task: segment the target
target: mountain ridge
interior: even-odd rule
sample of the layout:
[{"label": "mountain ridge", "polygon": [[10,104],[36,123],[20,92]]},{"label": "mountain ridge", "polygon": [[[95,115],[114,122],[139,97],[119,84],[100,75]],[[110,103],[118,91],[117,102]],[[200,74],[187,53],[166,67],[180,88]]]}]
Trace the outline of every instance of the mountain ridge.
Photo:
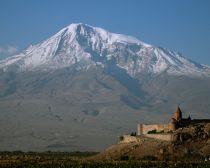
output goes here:
[{"label": "mountain ridge", "polygon": [[77,64],[80,69],[87,69],[93,66],[99,66],[103,67],[115,64],[119,68],[125,69],[129,75],[133,77],[139,74],[144,73],[159,74],[166,72],[172,75],[181,75],[204,76],[210,76],[210,67],[208,66],[199,64],[185,58],[179,53],[163,48],[147,44],[133,37],[125,35],[112,33],[101,28],[89,26],[90,25],[79,23],[74,23],[62,29],[57,33],[44,41],[28,48],[23,52],[19,54],[0,61],[0,69],[6,70],[12,67],[22,71],[57,69],[68,67]]}]

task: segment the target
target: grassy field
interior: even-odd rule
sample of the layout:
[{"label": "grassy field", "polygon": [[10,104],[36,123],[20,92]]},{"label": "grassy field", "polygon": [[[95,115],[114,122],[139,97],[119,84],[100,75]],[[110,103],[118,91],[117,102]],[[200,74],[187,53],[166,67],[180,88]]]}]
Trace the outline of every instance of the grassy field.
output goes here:
[{"label": "grassy field", "polygon": [[87,159],[89,156],[93,156],[98,153],[92,152],[80,152],[62,153],[50,152],[40,153],[30,152],[26,153],[20,152],[16,151],[18,152],[0,152],[0,167],[7,168],[141,168],[168,168],[166,167],[173,168],[210,168],[210,163],[208,162],[171,162],[149,161],[136,161],[132,160],[122,161],[91,161]]},{"label": "grassy field", "polygon": [[70,161],[66,160],[64,161],[60,161],[56,160],[58,161],[41,161],[43,162],[37,161],[17,161],[1,162],[0,167],[7,168],[141,168],[168,168],[166,167],[173,168],[210,168],[210,164],[202,163],[181,163],[161,162],[138,162],[122,161],[102,162],[90,162]]}]

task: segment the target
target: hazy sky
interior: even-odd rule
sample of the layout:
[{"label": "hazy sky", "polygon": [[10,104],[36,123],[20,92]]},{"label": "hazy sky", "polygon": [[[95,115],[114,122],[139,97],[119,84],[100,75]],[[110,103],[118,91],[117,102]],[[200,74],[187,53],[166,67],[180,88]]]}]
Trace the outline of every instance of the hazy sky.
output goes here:
[{"label": "hazy sky", "polygon": [[181,52],[188,58],[201,63],[210,65],[210,54],[209,50],[210,46],[210,0],[125,0],[0,0],[0,56],[1,58],[15,53],[27,47],[31,44],[35,44],[49,37],[64,27],[70,24],[79,22],[104,28],[112,32],[125,34],[134,36],[147,43],[175,50]]}]

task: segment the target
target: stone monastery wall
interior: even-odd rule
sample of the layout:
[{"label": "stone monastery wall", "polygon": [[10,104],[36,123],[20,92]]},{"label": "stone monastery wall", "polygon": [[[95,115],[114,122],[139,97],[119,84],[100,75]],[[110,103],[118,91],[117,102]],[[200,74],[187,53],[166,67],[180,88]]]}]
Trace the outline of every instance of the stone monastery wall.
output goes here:
[{"label": "stone monastery wall", "polygon": [[[168,142],[176,141],[176,136],[175,136],[172,134],[145,134],[144,136],[146,137],[155,139],[163,141],[170,141]],[[140,142],[141,140],[141,138],[134,136],[128,135],[124,135],[120,137],[120,139],[119,144],[124,143],[129,143]]]},{"label": "stone monastery wall", "polygon": [[156,130],[157,132],[161,132],[162,131],[167,132],[171,129],[169,124],[153,124],[149,125],[143,124],[138,124],[137,129],[137,135],[147,134],[149,131]]}]

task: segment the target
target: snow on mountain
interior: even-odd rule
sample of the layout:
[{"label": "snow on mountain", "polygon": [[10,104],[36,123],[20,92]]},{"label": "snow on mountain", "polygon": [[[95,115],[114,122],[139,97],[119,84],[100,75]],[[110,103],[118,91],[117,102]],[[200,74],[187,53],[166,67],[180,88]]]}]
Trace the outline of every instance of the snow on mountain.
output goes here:
[{"label": "snow on mountain", "polygon": [[26,71],[57,69],[71,66],[72,65],[77,65],[83,69],[87,69],[92,66],[107,66],[115,64],[115,66],[125,69],[132,77],[140,73],[151,73],[158,74],[165,72],[175,75],[210,75],[210,67],[196,63],[185,58],[181,54],[165,49],[147,44],[133,37],[120,34],[111,33],[101,28],[95,27],[80,23],[77,24],[72,24],[64,28],[48,39],[38,44],[31,46],[20,54],[0,61],[0,68],[4,70],[4,71],[11,67],[15,67],[20,71]]}]

